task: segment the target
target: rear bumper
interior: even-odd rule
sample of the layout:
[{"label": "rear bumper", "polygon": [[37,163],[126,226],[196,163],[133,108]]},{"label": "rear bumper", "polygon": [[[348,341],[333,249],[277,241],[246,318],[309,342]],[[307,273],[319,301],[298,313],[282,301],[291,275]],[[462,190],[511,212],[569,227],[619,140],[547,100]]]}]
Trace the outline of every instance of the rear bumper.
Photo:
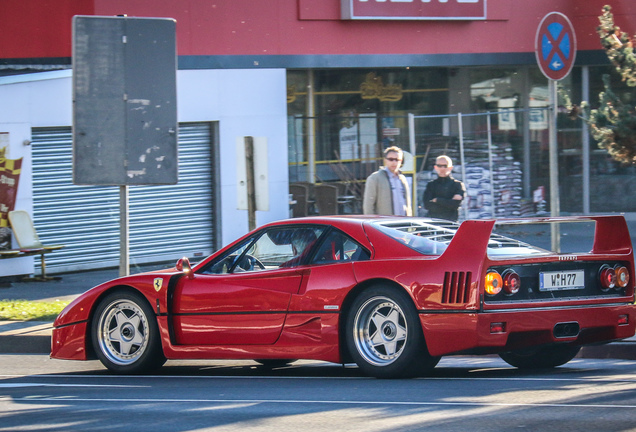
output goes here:
[{"label": "rear bumper", "polygon": [[[634,336],[636,329],[636,307],[630,303],[626,305],[603,306],[579,308],[571,307],[483,312],[462,312],[441,314],[421,312],[420,319],[430,354],[436,356],[459,353],[493,353],[513,350],[554,343],[568,343],[580,345],[609,342]],[[559,332],[565,327],[569,331]],[[627,323],[620,323],[626,317]]]}]

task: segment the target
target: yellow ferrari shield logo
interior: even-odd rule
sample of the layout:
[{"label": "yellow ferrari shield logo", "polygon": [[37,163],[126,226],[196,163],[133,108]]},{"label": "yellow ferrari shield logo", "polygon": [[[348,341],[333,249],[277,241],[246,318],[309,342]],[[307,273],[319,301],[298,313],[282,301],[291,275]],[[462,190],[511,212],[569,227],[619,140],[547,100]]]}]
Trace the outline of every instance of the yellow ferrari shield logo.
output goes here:
[{"label": "yellow ferrari shield logo", "polygon": [[157,292],[161,290],[163,282],[163,279],[161,278],[155,278],[153,283],[154,287]]}]

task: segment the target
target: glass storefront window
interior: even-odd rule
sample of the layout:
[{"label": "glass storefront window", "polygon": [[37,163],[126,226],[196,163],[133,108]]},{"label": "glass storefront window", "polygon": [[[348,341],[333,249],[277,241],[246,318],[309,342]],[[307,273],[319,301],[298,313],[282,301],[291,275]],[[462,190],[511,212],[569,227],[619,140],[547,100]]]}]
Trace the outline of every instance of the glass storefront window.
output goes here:
[{"label": "glass storefront window", "polygon": [[472,69],[469,74],[470,80],[471,107],[473,112],[479,112],[496,111],[500,108],[517,108],[521,107],[524,88],[524,75],[522,70],[514,69]]},{"label": "glass storefront window", "polygon": [[[288,100],[290,181],[332,181],[343,180],[343,173],[354,180],[363,180],[377,168],[382,150],[390,145],[397,145],[404,149],[409,149],[408,113],[431,114],[445,114],[448,106],[448,70],[444,68],[402,68],[380,69],[313,70],[313,83],[309,83],[309,71],[288,71]],[[316,167],[315,179],[307,178],[307,170],[301,165],[308,160],[309,144],[309,129],[313,129]],[[307,85],[313,85],[313,101],[308,101]],[[308,103],[313,103],[313,118],[307,117]],[[336,163],[340,165],[339,171],[333,167]]]},{"label": "glass storefront window", "polygon": [[[449,154],[456,163],[456,177],[462,178],[458,113],[462,113],[461,126],[466,166],[474,171],[490,153],[494,158],[485,169],[513,182],[504,184],[501,198],[491,191],[492,201],[518,199],[521,203],[511,215],[536,213],[535,192],[542,190],[545,205],[541,210],[549,213],[550,187],[548,115],[550,108],[547,79],[534,65],[517,67],[443,68],[406,68],[291,70],[287,72],[288,92],[290,182],[322,183],[327,182],[347,183],[346,195],[361,195],[365,178],[381,165],[381,150],[393,144],[408,151],[410,147],[408,115],[415,115],[415,167],[418,190],[433,176],[432,163],[438,154]],[[593,139],[589,139],[589,162],[585,157],[584,121],[571,117],[560,99],[557,120],[557,136],[561,213],[580,213],[585,210],[582,195],[589,183],[591,212],[636,211],[636,201],[624,188],[636,173],[636,167],[613,161],[605,149],[599,149]],[[612,78],[612,89],[626,101],[636,101],[636,90],[625,85],[610,66],[589,67],[591,107],[598,107],[598,94],[603,90],[602,75],[607,72]],[[583,91],[582,67],[575,67],[567,78],[558,82],[574,103],[580,103]],[[477,209],[479,218],[484,211]]]}]

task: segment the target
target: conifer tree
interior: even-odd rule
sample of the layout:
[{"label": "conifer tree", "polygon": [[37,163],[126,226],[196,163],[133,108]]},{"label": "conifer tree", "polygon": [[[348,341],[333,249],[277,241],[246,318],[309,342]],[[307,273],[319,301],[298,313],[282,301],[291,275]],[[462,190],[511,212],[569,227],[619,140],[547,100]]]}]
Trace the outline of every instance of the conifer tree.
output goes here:
[{"label": "conifer tree", "polygon": [[[603,75],[603,81],[605,90],[599,94],[599,109],[590,110],[585,119],[590,127],[591,134],[598,143],[599,147],[605,148],[614,159],[620,162],[632,164],[636,163],[636,109],[631,101],[624,101],[613,92],[610,85],[610,79],[609,75]],[[610,61],[628,87],[636,87],[636,57],[633,50],[635,39],[631,37],[614,24],[614,20],[610,5],[605,5],[601,16],[599,17],[600,25],[597,29],[603,47]],[[572,113],[578,115],[582,110],[587,111],[586,104],[582,104],[582,108],[572,107]]]}]

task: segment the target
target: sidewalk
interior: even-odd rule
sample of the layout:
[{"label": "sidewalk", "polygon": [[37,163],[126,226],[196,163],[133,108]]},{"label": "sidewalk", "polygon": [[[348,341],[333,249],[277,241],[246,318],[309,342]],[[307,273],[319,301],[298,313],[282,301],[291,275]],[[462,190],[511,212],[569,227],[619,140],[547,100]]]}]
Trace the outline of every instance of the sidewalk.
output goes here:
[{"label": "sidewalk", "polygon": [[[45,282],[17,282],[4,286],[0,285],[0,299],[43,301],[51,301],[58,300],[70,302],[80,294],[96,285],[118,277],[118,268],[60,275],[62,279]],[[52,322],[44,322],[0,321],[0,354],[46,354],[50,353]],[[619,359],[636,360],[636,337],[625,340],[597,346],[585,346],[578,355],[579,358],[611,359]],[[130,272],[135,273],[169,267],[169,264],[139,268]]]}]

